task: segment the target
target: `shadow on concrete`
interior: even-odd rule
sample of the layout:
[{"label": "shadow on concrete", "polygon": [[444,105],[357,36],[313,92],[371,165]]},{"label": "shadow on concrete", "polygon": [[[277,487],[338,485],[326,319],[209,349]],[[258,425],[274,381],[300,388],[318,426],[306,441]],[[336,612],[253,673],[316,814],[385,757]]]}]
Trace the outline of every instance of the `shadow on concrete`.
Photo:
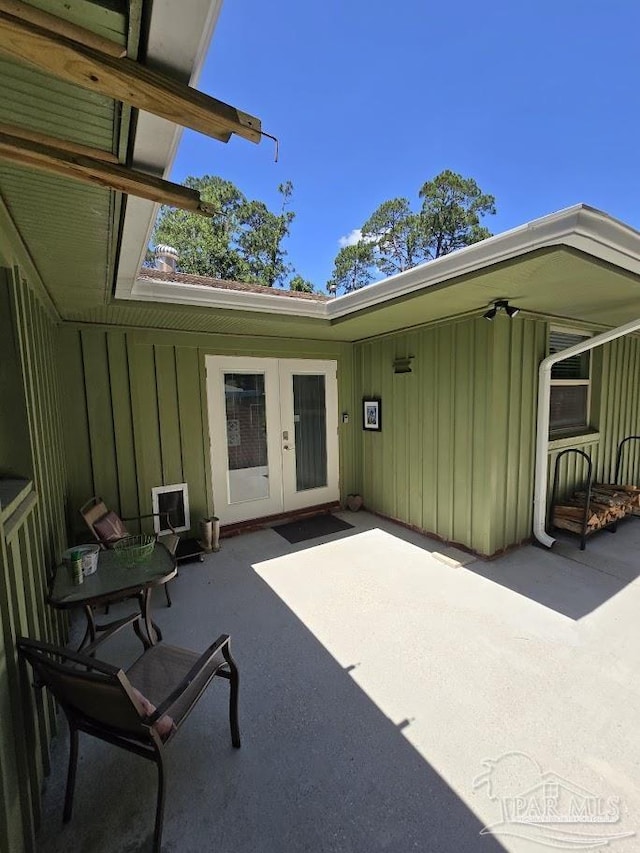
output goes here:
[{"label": "shadow on concrete", "polygon": [[[352,673],[358,662],[343,668],[250,565],[255,556],[247,535],[234,543],[235,559],[222,559],[226,549],[203,564],[186,567],[172,586],[173,608],[167,609],[158,593],[155,614],[167,641],[195,649],[203,648],[222,630],[232,635],[234,653],[241,668],[241,721],[244,747],[238,752],[230,747],[226,717],[226,682],[213,683],[169,750],[168,791],[163,851],[178,853],[299,853],[408,853],[412,851],[447,853],[496,853],[505,849],[492,835],[481,836],[482,823],[405,736],[411,720],[391,721],[355,682]],[[48,780],[39,850],[43,853],[72,850],[98,852],[150,850],[154,812],[155,770],[148,762],[82,736],[74,821],[64,828],[61,822],[67,735],[57,739],[53,776]],[[129,631],[105,645],[102,657],[123,666],[139,654],[139,643]],[[264,559],[288,552],[280,545]],[[470,783],[476,768],[469,767]]]},{"label": "shadow on concrete", "polygon": [[526,546],[492,561],[478,560],[465,566],[477,574],[508,588],[574,620],[578,620],[595,610],[637,578],[640,574],[640,519],[630,518],[620,523],[616,534],[601,531],[588,539],[585,551],[580,551],[576,538],[556,531],[557,541],[551,550],[536,546]]}]

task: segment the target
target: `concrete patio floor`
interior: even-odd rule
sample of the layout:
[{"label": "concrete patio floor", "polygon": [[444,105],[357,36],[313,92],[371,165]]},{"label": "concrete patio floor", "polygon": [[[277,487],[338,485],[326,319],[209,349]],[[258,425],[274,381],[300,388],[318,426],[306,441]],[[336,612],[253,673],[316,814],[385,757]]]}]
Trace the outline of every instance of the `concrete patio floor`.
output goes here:
[{"label": "concrete patio floor", "polygon": [[[168,750],[168,790],[163,846],[166,852],[271,853],[306,851],[313,853],[448,853],[582,849],[640,850],[640,746],[640,583],[639,579],[640,518],[621,523],[617,535],[599,534],[581,555],[573,539],[562,540],[558,553],[527,546],[493,562],[484,562],[368,514],[339,512],[355,529],[292,546],[271,529],[223,540],[221,551],[200,563],[185,564],[171,587],[174,607],[167,609],[161,591],[156,595],[154,615],[169,643],[201,650],[221,632],[229,633],[241,673],[242,750],[231,749],[226,716],[227,682],[214,682]],[[74,815],[69,826],[61,823],[68,743],[63,719],[45,792],[39,849],[44,853],[150,850],[155,806],[155,768],[144,760],[82,735]],[[140,654],[140,643],[129,629],[105,645],[102,657],[125,667]],[[552,823],[539,792],[576,812],[575,824]],[[533,824],[503,822],[492,835],[482,828],[537,809],[544,809]],[[585,819],[596,812],[610,815],[610,822]]]}]

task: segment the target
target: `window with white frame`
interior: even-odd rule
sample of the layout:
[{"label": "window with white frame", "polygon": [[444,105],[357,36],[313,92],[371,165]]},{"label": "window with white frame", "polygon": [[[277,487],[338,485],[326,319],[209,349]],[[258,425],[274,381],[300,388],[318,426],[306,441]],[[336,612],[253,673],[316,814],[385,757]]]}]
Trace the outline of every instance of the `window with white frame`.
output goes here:
[{"label": "window with white frame", "polygon": [[[586,351],[558,362],[552,366],[551,373],[550,406],[550,434],[557,434],[583,431],[589,427],[591,387],[591,351]],[[552,327],[549,334],[549,354],[554,354],[587,340],[591,335],[587,333],[569,329]]]}]

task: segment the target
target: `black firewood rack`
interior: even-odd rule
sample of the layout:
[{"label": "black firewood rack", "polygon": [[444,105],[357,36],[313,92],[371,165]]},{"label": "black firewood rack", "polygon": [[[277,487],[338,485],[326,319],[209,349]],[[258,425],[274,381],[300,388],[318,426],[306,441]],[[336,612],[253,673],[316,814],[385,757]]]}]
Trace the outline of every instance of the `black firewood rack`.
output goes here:
[{"label": "black firewood rack", "polygon": [[550,529],[554,529],[555,525],[553,521],[554,515],[554,510],[557,503],[558,494],[558,486],[560,463],[563,457],[572,454],[582,457],[585,461],[587,466],[587,473],[586,496],[582,526],[580,537],[580,550],[585,550],[586,546],[586,539],[588,535],[588,521],[590,513],[591,493],[593,481],[593,465],[591,457],[585,452],[581,450],[573,448],[569,448],[560,452],[555,460],[554,475],[551,501],[549,525]]}]

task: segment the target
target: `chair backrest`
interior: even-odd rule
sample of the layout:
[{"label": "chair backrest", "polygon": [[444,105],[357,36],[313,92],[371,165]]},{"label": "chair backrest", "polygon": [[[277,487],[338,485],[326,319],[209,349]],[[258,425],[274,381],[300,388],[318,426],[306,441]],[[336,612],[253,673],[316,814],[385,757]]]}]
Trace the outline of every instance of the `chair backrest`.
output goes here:
[{"label": "chair backrest", "polygon": [[80,513],[97,542],[106,548],[112,547],[114,543],[128,535],[126,527],[119,516],[107,508],[101,497],[93,496],[80,509]]},{"label": "chair backrest", "polygon": [[97,541],[101,541],[94,528],[94,523],[107,514],[108,510],[101,497],[94,496],[87,501],[80,509],[80,513]]},{"label": "chair backrest", "polygon": [[53,645],[19,637],[17,644],[18,651],[31,665],[40,683],[50,690],[67,715],[80,723],[89,724],[92,729],[122,732],[148,742],[150,738],[150,727],[143,723],[144,712],[135,696],[132,686],[122,670],[93,658],[71,652]]}]

